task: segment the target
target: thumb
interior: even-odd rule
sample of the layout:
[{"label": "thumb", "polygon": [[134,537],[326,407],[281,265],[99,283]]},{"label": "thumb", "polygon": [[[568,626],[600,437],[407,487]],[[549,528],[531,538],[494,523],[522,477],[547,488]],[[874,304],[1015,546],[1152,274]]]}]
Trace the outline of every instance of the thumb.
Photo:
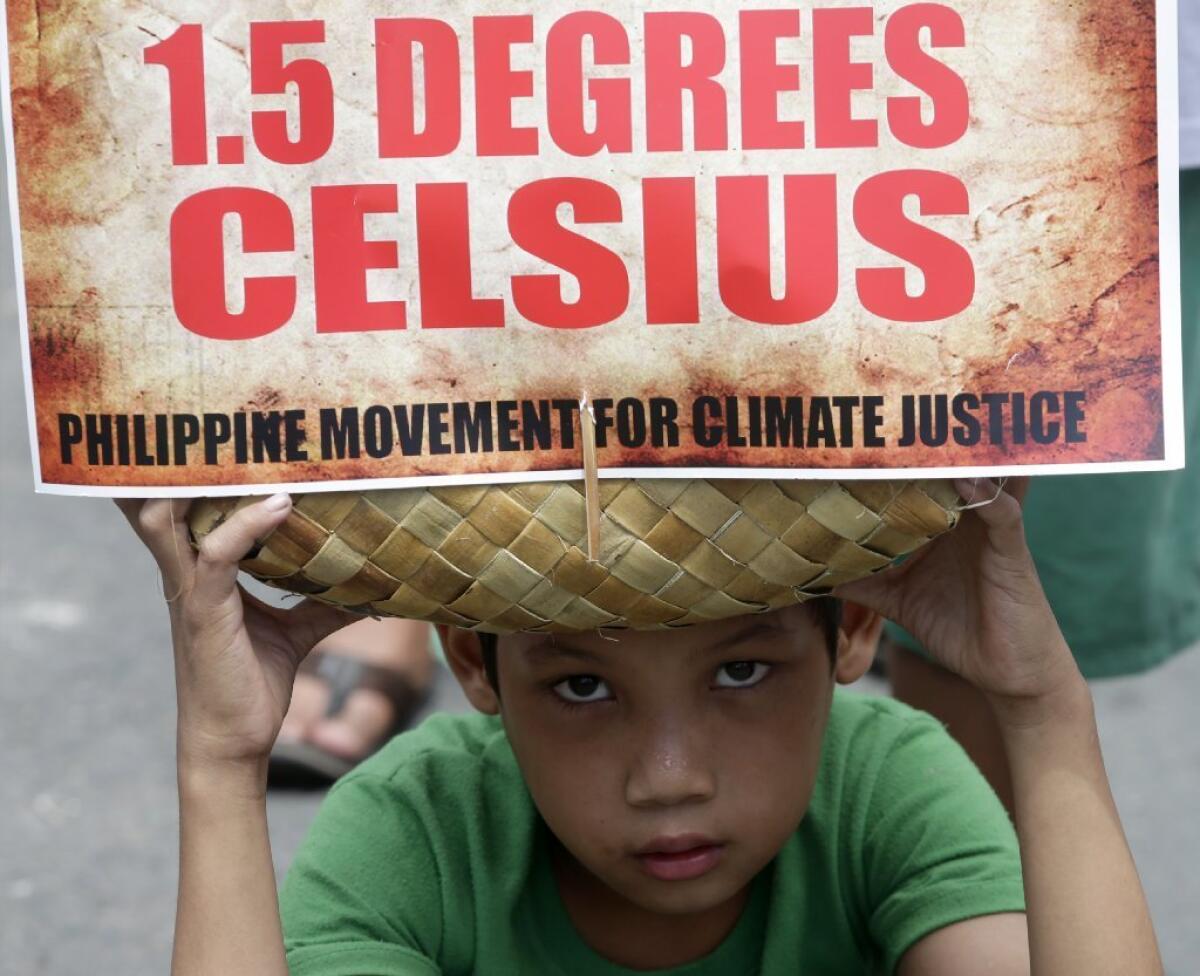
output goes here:
[{"label": "thumb", "polygon": [[880,571],[857,580],[840,585],[831,592],[834,597],[853,602],[876,612],[888,619],[895,620],[901,611],[909,576],[937,545],[940,540],[937,540],[905,558],[903,562],[895,563]]},{"label": "thumb", "polygon": [[362,615],[350,612],[334,605],[321,602],[310,597],[286,611],[286,620],[298,654],[301,659],[314,647],[327,637],[361,619]]},{"label": "thumb", "polygon": [[291,497],[285,494],[280,494],[241,509],[215,529],[201,541],[197,560],[193,592],[198,601],[209,606],[217,606],[235,591],[239,561],[286,519],[292,508]]},{"label": "thumb", "polygon": [[892,571],[887,571],[882,574],[866,577],[837,587],[831,592],[835,598],[855,603],[890,619],[894,616],[899,603],[898,588],[895,581],[887,578]]}]

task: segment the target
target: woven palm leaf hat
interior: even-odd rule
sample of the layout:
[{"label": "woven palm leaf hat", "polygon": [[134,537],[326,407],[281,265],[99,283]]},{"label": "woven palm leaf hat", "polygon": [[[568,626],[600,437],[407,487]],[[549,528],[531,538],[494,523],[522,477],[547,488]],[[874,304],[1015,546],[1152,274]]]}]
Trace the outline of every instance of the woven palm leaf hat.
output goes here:
[{"label": "woven palm leaf hat", "polygon": [[[946,481],[858,481],[670,479],[594,480],[418,488],[300,495],[287,520],[241,563],[244,570],[268,584],[369,615],[414,618],[485,632],[580,631],[607,628],[664,629],[775,609],[827,593],[831,588],[880,570],[955,526],[960,499]],[[197,542],[239,508],[258,499],[208,499],[193,505],[189,522]]]}]

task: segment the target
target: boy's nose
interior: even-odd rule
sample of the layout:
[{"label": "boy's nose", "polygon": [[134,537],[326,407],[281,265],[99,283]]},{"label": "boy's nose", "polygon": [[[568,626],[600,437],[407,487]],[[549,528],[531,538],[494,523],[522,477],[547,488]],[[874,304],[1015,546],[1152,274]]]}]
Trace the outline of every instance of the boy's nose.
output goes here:
[{"label": "boy's nose", "polygon": [[664,729],[644,743],[631,764],[626,783],[626,799],[629,804],[636,807],[673,805],[710,799],[715,794],[716,780],[710,763],[711,753],[689,730],[676,728]]}]

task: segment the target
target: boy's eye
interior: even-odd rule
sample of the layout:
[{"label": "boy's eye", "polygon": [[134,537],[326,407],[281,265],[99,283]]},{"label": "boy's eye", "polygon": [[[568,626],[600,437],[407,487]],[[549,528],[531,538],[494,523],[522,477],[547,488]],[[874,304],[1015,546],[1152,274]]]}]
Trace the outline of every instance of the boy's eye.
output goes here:
[{"label": "boy's eye", "polygon": [[727,663],[718,670],[715,683],[717,687],[730,688],[746,688],[756,685],[765,678],[771,666],[763,662],[745,661]]},{"label": "boy's eye", "polygon": [[554,692],[567,702],[579,704],[605,700],[611,697],[605,682],[594,675],[575,675],[558,683],[554,687]]}]

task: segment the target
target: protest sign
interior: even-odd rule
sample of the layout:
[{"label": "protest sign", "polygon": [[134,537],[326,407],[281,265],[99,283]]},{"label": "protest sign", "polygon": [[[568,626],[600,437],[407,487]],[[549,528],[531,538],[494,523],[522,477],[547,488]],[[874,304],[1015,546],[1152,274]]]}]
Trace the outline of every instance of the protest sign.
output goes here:
[{"label": "protest sign", "polygon": [[686,5],[609,0],[582,11],[573,3],[344,4],[327,0],[152,4],[93,0],[51,6],[8,0],[8,138],[38,482],[45,490],[99,494],[238,492],[270,485],[345,486],[576,476],[580,465],[579,400],[590,397],[602,474],[863,477],[969,471],[1160,469],[1181,464],[1173,3],[1042,0],[783,4],[704,0]]}]

